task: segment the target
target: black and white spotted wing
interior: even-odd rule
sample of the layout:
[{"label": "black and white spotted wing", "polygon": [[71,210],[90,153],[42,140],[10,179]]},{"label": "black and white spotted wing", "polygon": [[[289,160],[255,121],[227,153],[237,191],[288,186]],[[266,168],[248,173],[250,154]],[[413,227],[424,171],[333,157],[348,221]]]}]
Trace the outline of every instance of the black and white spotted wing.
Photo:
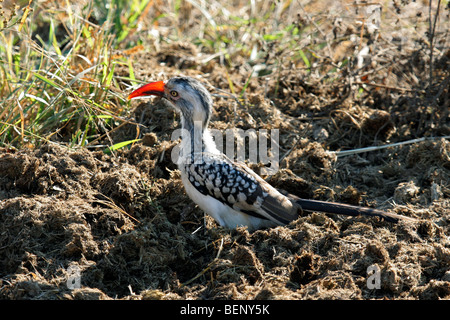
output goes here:
[{"label": "black and white spotted wing", "polygon": [[199,153],[192,157],[189,162],[184,164],[189,181],[201,194],[211,196],[238,211],[263,219],[271,220],[279,224],[286,224],[298,217],[297,210],[291,202],[258,176],[254,172],[244,165],[235,163],[222,154]]}]

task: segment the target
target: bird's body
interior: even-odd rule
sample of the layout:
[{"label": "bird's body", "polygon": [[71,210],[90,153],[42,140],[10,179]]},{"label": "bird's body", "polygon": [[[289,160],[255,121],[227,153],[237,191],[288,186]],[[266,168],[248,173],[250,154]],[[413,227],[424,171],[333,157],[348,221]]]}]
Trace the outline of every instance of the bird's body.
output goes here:
[{"label": "bird's body", "polygon": [[204,152],[198,154],[194,154],[192,159],[188,159],[185,163],[179,164],[182,180],[186,190],[191,199],[203,210],[214,218],[220,225],[235,228],[239,226],[248,226],[252,229],[256,229],[286,224],[298,217],[297,208],[283,195],[263,180],[259,180],[259,176],[244,165],[233,162],[223,154],[215,154]]},{"label": "bird's body", "polygon": [[212,109],[212,99],[206,88],[193,78],[185,77],[171,78],[166,84],[161,81],[148,84],[136,90],[130,94],[129,98],[153,95],[161,96],[169,101],[181,115],[182,131],[182,140],[177,164],[180,170],[183,184],[188,195],[201,209],[211,216],[222,226],[230,228],[235,228],[239,226],[246,226],[251,230],[284,225],[298,218],[300,212],[304,209],[310,211],[317,211],[350,215],[376,215],[392,221],[396,221],[405,217],[374,209],[320,201],[300,199],[293,196],[283,195],[243,163],[234,162],[218,150],[208,130],[208,125]]}]

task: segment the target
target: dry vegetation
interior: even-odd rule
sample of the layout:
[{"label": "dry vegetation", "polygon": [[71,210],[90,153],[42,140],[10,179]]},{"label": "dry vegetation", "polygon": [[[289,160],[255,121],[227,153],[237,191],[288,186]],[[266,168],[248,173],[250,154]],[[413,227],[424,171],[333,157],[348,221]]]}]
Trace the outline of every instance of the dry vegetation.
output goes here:
[{"label": "dry vegetation", "polygon": [[[375,1],[368,5],[358,1],[136,1],[97,1],[69,4],[65,1],[26,1],[15,7],[4,1],[0,19],[0,293],[1,299],[450,299],[450,151],[449,90],[450,84],[449,1]],[[266,179],[277,187],[303,197],[372,206],[418,218],[419,224],[391,224],[376,219],[339,217],[313,213],[282,227],[250,233],[245,229],[225,230],[208,217],[187,198],[170,154],[176,142],[170,141],[171,132],[179,125],[177,116],[163,101],[128,102],[124,99],[133,87],[147,81],[164,80],[181,73],[202,79],[214,95],[215,109],[211,126],[216,129],[280,129],[280,172]],[[367,267],[374,265],[381,270],[381,289],[367,288]],[[81,288],[72,290],[67,287],[69,266],[81,270]],[[379,147],[369,152],[358,152],[356,148]]]}]

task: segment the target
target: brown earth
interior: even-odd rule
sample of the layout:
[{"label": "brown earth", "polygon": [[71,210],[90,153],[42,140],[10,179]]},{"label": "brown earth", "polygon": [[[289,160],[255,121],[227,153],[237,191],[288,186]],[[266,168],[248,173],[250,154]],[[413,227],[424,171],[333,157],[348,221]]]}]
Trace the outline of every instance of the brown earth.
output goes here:
[{"label": "brown earth", "polygon": [[[450,144],[448,139],[435,139],[359,154],[338,157],[329,150],[343,150],[404,141],[412,138],[449,135],[448,113],[449,99],[448,87],[437,86],[430,96],[419,95],[415,92],[398,90],[404,83],[388,84],[391,88],[367,86],[359,96],[345,74],[340,82],[326,82],[307,75],[305,70],[282,68],[276,79],[252,78],[243,101],[216,89],[228,90],[225,68],[214,60],[206,64],[198,63],[196,48],[188,44],[161,45],[160,51],[135,55],[135,69],[139,79],[162,80],[178,74],[199,77],[215,95],[215,110],[210,127],[222,130],[233,128],[280,129],[280,171],[266,179],[275,186],[302,197],[372,206],[419,219],[417,224],[393,224],[372,218],[351,218],[315,213],[302,217],[286,226],[250,233],[245,229],[227,230],[220,227],[191,202],[184,192],[178,172],[170,157],[175,142],[170,141],[170,133],[179,126],[178,117],[163,101],[135,102],[130,120],[140,124],[140,142],[109,155],[101,151],[70,150],[58,143],[51,143],[34,150],[0,149],[0,299],[383,299],[450,299]],[[133,139],[137,136],[136,125],[130,124],[112,133],[112,140],[118,142]],[[367,284],[369,266],[379,267],[381,277],[381,289],[370,289]],[[249,74],[238,68],[229,74],[238,93],[244,85]],[[77,267],[81,276],[81,289],[68,288],[69,267]],[[405,59],[415,60],[413,73],[420,73],[426,66],[426,55],[416,52]],[[448,58],[436,64],[436,76],[448,76]],[[427,107],[431,96],[437,99],[431,112]]]}]

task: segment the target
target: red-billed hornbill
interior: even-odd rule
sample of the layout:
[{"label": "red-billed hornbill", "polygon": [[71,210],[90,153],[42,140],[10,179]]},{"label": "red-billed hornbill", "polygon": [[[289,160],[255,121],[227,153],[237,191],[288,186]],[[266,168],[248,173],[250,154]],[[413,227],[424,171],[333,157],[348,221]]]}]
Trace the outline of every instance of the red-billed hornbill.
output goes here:
[{"label": "red-billed hornbill", "polygon": [[208,128],[213,106],[211,95],[199,81],[189,77],[175,77],[166,82],[160,81],[147,84],[134,91],[129,95],[128,99],[149,96],[158,96],[168,100],[181,116],[182,130],[182,140],[180,148],[180,155],[177,162],[185,189],[190,198],[204,211],[211,216],[222,226],[230,228],[235,228],[239,226],[247,226],[249,230],[285,225],[298,218],[302,210],[356,216],[361,215],[378,216],[388,221],[396,222],[401,219],[411,221],[415,219],[370,208],[316,200],[301,199],[294,196],[285,196],[273,187],[243,163],[234,162],[217,149]]}]

